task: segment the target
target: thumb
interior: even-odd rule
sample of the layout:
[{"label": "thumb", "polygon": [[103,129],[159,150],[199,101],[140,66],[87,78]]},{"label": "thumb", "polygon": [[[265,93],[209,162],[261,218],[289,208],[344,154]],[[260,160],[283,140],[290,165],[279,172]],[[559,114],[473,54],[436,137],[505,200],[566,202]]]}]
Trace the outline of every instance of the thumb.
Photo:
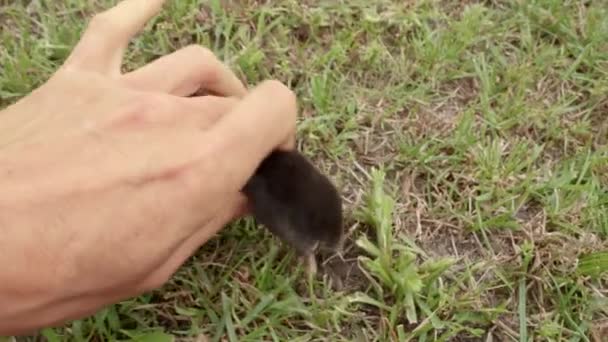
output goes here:
[{"label": "thumb", "polygon": [[217,154],[215,168],[224,189],[229,190],[240,191],[264,158],[277,148],[284,149],[291,149],[295,145],[294,141],[296,125],[297,105],[295,94],[279,81],[265,81],[250,91],[237,105],[205,133],[205,140],[213,146],[211,153]]}]

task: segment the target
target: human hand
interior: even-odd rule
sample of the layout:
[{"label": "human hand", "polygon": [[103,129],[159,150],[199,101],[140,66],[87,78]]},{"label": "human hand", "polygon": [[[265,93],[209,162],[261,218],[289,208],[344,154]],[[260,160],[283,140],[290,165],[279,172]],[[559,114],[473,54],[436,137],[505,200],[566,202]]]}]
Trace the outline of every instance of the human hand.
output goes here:
[{"label": "human hand", "polygon": [[[122,56],[129,40],[162,6],[163,0],[125,0],[115,7],[95,16],[65,64],[45,84],[0,114],[0,311],[0,334],[19,334],[89,315],[104,306],[161,286],[196,249],[229,222],[245,212],[245,199],[240,190],[265,156],[276,148],[292,148],[295,128],[296,104],[293,93],[276,81],[267,81],[248,92],[233,73],[208,51],[199,47],[189,47],[159,59],[133,72],[120,74]],[[187,97],[202,87],[220,96]]]}]

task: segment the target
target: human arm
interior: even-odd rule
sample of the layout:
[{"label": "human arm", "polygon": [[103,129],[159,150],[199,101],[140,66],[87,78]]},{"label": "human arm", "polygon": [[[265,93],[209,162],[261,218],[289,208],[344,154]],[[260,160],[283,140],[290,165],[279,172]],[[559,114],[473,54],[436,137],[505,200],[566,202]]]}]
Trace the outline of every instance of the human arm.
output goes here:
[{"label": "human arm", "polygon": [[[0,283],[0,335],[20,334],[89,315],[102,307],[161,286],[193,252],[229,222],[245,212],[246,202],[240,190],[264,156],[278,146],[290,147],[295,126],[296,104],[292,92],[276,81],[268,81],[248,91],[228,69],[203,47],[188,47],[127,74],[120,74],[121,57],[128,41],[161,7],[163,1],[128,0],[94,18],[65,64],[44,85],[0,113]],[[187,98],[201,86],[219,95]]]}]

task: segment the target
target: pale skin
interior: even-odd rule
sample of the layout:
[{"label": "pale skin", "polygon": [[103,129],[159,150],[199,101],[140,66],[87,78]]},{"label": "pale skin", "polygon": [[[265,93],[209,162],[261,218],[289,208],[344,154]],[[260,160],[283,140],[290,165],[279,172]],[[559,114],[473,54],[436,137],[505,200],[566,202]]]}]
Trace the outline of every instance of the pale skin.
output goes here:
[{"label": "pale skin", "polygon": [[[199,247],[230,222],[247,213],[247,203],[240,190],[263,158],[275,148],[292,148],[296,117],[296,101],[293,93],[278,81],[266,81],[248,90],[230,70],[205,48],[197,46],[186,47],[129,73],[121,73],[122,56],[129,41],[162,7],[164,0],[126,0],[94,17],[68,59],[45,84],[0,113],[0,284],[0,336],[27,334],[44,327],[59,325],[69,320],[83,318],[106,306],[162,286]],[[212,92],[214,96],[187,97],[200,88]]]}]

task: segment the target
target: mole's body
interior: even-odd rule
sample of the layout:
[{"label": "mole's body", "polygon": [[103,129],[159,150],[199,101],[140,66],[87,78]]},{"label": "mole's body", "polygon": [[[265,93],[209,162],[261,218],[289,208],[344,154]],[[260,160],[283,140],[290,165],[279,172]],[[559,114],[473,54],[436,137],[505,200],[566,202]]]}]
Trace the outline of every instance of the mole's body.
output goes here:
[{"label": "mole's body", "polygon": [[340,195],[329,179],[319,172],[303,155],[296,151],[275,151],[265,159],[245,186],[243,191],[250,201],[253,214],[257,222],[262,224],[280,239],[294,248],[299,256],[304,259],[308,272],[316,273],[316,264],[314,255],[318,248],[335,251],[341,248],[343,234],[342,221],[342,203]]}]

